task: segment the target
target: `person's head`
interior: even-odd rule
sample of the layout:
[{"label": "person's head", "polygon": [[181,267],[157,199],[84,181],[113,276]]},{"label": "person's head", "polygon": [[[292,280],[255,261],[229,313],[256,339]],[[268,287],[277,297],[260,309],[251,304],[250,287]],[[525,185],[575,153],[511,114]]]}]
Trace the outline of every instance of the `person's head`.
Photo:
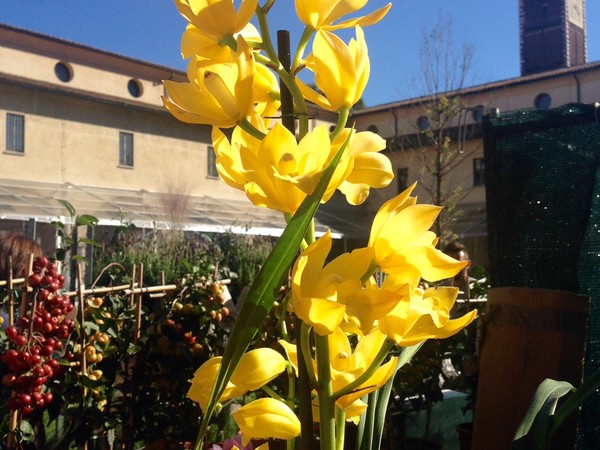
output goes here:
[{"label": "person's head", "polygon": [[469,258],[469,255],[464,244],[457,241],[452,241],[443,248],[443,252],[448,255],[459,261],[467,261],[468,263],[453,279],[455,285],[458,283],[463,282],[463,283],[468,281],[468,271],[471,265],[471,262]]},{"label": "person's head", "polygon": [[41,246],[37,243],[21,234],[7,231],[0,231],[0,280],[6,280],[9,275],[9,257],[13,258],[12,259],[13,277],[18,278],[28,276],[30,254],[34,257],[42,256],[43,252]]}]

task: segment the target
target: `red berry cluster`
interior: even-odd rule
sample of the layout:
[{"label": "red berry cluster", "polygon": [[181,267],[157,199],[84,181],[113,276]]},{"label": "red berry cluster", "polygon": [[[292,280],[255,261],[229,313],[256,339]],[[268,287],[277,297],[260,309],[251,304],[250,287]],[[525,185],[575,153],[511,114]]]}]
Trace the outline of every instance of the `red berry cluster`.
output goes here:
[{"label": "red berry cluster", "polygon": [[0,360],[8,367],[9,372],[3,376],[3,385],[13,390],[14,394],[7,405],[12,410],[19,410],[24,414],[30,414],[37,408],[42,408],[52,401],[52,393],[46,384],[52,378],[58,375],[62,369],[56,356],[64,349],[64,343],[75,328],[75,322],[67,316],[74,308],[68,297],[57,292],[64,286],[64,277],[57,272],[56,266],[43,256],[34,261],[33,272],[28,279],[28,285],[33,288],[33,293],[29,298],[28,312],[18,319],[16,326],[10,326],[5,329],[6,335],[14,347],[6,351],[0,356]]}]

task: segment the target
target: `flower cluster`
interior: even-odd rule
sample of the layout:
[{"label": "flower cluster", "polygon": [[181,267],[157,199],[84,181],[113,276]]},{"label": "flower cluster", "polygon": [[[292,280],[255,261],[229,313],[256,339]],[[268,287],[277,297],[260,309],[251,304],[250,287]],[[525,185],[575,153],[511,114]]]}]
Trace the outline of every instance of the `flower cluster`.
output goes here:
[{"label": "flower cluster", "polygon": [[[449,319],[458,290],[448,287],[422,289],[421,280],[434,282],[455,276],[465,265],[438,251],[436,234],[429,231],[441,209],[437,206],[417,204],[413,186],[384,204],[375,216],[368,245],[330,259],[332,240],[330,232],[315,240],[308,225],[298,240],[294,218],[312,220],[317,203],[328,201],[338,189],[352,206],[364,203],[371,189],[387,187],[393,178],[391,162],[381,152],[386,146],[385,140],[372,131],[359,132],[346,126],[350,109],[360,100],[371,70],[363,28],[382,20],[391,4],[363,16],[346,18],[365,6],[368,0],[295,0],[295,11],[304,28],[290,67],[283,66],[272,44],[267,16],[275,1],[242,0],[237,8],[232,0],[176,0],[176,6],[188,23],[182,39],[182,57],[189,59],[186,83],[164,81],[168,95],[163,99],[167,109],[180,121],[213,126],[212,139],[219,176],[230,186],[243,191],[254,205],[283,212],[294,229],[281,237],[283,250],[272,254],[273,259],[290,261],[289,265],[265,262],[264,271],[269,273],[255,283],[237,321],[244,320],[239,330],[234,328],[224,356],[211,359],[198,369],[191,383],[189,394],[209,416],[215,404],[261,388],[271,396],[252,401],[233,414],[243,434],[243,446],[252,438],[292,439],[313,426],[298,421],[293,374],[312,390],[312,419],[320,424],[322,449],[343,444],[343,420],[358,422],[367,408],[366,395],[381,388],[398,371],[399,359],[388,355],[393,348],[414,346],[430,338],[445,338],[459,331],[475,318],[474,312],[457,319]],[[263,348],[244,353],[253,335],[249,331],[274,302],[265,293],[272,280],[282,280],[300,246],[304,249],[293,264],[287,304],[288,313],[302,322],[295,336],[283,332],[280,351]],[[337,125],[309,127],[308,103],[337,114]],[[285,371],[290,375],[289,394],[266,386]],[[334,33],[341,28],[354,28],[355,37],[347,43]],[[293,107],[281,106],[280,83],[292,95]],[[314,74],[314,88],[296,77],[303,68]],[[294,116],[293,126],[275,119]],[[255,17],[258,29],[250,22]]]}]

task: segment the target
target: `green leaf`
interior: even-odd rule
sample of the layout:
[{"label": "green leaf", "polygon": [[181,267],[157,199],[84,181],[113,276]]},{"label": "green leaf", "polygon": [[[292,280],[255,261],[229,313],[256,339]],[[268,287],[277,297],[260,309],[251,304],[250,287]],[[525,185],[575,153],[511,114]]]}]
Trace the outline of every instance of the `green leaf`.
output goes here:
[{"label": "green leaf", "polygon": [[76,255],[71,257],[71,259],[74,261],[82,262],[83,263],[87,263],[88,261],[89,260],[85,257],[81,255]]},{"label": "green leaf", "polygon": [[21,420],[19,424],[19,434],[22,440],[29,442],[33,441],[34,437],[35,439],[35,434],[34,430],[32,426],[29,422],[25,420]]},{"label": "green leaf", "polygon": [[76,210],[68,201],[60,199],[57,201],[62,204],[64,208],[68,211],[70,217],[71,217],[75,216]]},{"label": "green leaf", "polygon": [[[361,450],[377,449],[381,448],[381,444],[385,422],[385,418],[393,386],[393,382],[397,372],[401,368],[411,360],[425,342],[425,341],[413,346],[402,348],[397,361],[394,373],[386,383],[379,391],[369,394],[368,409],[361,419],[358,426],[357,447]],[[373,429],[366,430],[366,426],[372,426]]]},{"label": "green leaf", "polygon": [[94,216],[90,215],[84,215],[86,214],[82,215],[78,215],[75,220],[75,225],[78,226],[91,226],[93,227],[97,225],[99,221],[99,219]]},{"label": "green leaf", "polygon": [[93,389],[104,385],[104,382],[100,380],[94,380],[90,379],[87,375],[81,375],[80,380],[82,385],[87,388]]},{"label": "green leaf", "polygon": [[286,273],[291,266],[316,212],[337,165],[349,142],[350,135],[341,147],[325,170],[314,192],[307,196],[297,211],[291,219],[260,270],[239,313],[230,335],[221,363],[221,367],[211,394],[200,428],[195,448],[201,448],[204,436],[218,400],[232,375],[240,359],[248,347],[271,308],[274,301],[281,287]]},{"label": "green leaf", "polygon": [[61,222],[59,221],[52,221],[51,224],[53,226],[59,231],[64,233],[65,229],[65,225]]},{"label": "green leaf", "polygon": [[563,396],[572,391],[575,388],[568,382],[545,379],[538,387],[535,393],[531,404],[524,418],[520,424],[515,434],[513,441],[513,450],[541,450],[546,449],[550,439],[552,418],[554,414],[558,400]]},{"label": "green leaf", "polygon": [[79,241],[81,243],[88,244],[86,245],[91,245],[97,247],[102,247],[102,244],[99,242],[91,239],[85,238],[80,238]]},{"label": "green leaf", "polygon": [[562,405],[555,414],[552,424],[551,434],[559,428],[565,420],[571,416],[574,412],[578,410],[588,397],[596,393],[600,385],[600,371],[598,371],[581,384],[576,390]]},{"label": "green leaf", "polygon": [[127,348],[127,354],[129,355],[133,355],[139,352],[142,348],[140,345],[132,344]]}]

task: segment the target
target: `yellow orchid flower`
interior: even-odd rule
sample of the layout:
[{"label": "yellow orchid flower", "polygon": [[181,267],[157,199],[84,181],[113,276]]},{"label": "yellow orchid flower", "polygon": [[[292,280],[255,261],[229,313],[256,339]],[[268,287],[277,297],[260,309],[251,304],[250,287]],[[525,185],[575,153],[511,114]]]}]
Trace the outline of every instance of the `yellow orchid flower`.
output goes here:
[{"label": "yellow orchid flower", "polygon": [[[331,364],[331,373],[334,393],[345,387],[359,377],[371,366],[378,351],[383,345],[387,338],[384,334],[376,330],[360,338],[353,352],[346,334],[339,328],[329,336],[329,348]],[[386,363],[381,365],[371,377],[350,393],[341,397],[337,400],[336,405],[343,409],[349,408],[354,402],[369,393],[381,388],[394,373],[397,360],[397,357],[393,357]]]},{"label": "yellow orchid flower", "polygon": [[238,52],[235,56],[235,62],[210,64],[203,60],[192,59],[188,66],[188,75],[189,83],[180,83],[167,80],[163,81],[169,97],[163,97],[163,102],[168,110],[178,119],[186,123],[207,124],[219,127],[229,128],[245,119],[253,113],[254,104],[253,93],[253,84],[255,65],[252,51],[241,36],[238,39]]},{"label": "yellow orchid flower", "polygon": [[291,409],[284,403],[278,400],[271,398],[263,398],[251,402],[232,413],[234,419],[242,432],[242,444],[246,446],[251,439],[267,439],[272,438],[285,440],[294,438],[300,434],[300,421]]},{"label": "yellow orchid flower", "polygon": [[[286,369],[286,362],[281,354],[271,348],[259,348],[245,353],[241,358],[219,401],[223,401],[240,396],[249,391],[257,390],[275,378]],[[195,373],[187,396],[199,404],[204,411],[221,365],[222,357],[215,357],[210,359],[199,368]]]},{"label": "yellow orchid flower", "polygon": [[[360,399],[358,399],[350,405],[345,409],[345,419],[349,422],[353,422],[356,426],[360,421],[360,417],[366,410],[368,406],[365,402]],[[314,397],[311,404],[312,416],[313,422],[320,422],[320,410],[319,401],[318,397]]]},{"label": "yellow orchid flower", "polygon": [[[351,172],[338,189],[345,195],[348,202],[353,205],[360,205],[368,198],[370,188],[384,188],[393,180],[394,174],[389,158],[379,152],[387,147],[385,140],[375,133],[368,131],[354,133],[349,143],[348,156],[351,160],[352,168]],[[352,130],[344,129],[333,143],[334,148],[339,148]]]},{"label": "yellow orchid flower", "polygon": [[374,261],[384,272],[392,274],[418,270],[423,278],[429,281],[436,281],[452,277],[462,269],[468,263],[455,260],[434,247],[437,239],[434,233],[428,230],[432,226],[438,215],[441,207],[425,204],[417,206],[415,197],[409,195],[415,187],[415,183],[396,197],[383,204],[377,213],[373,221],[368,245],[374,249]]},{"label": "yellow orchid flower", "polygon": [[400,286],[393,290],[378,286],[372,277],[367,280],[364,288],[351,293],[343,300],[346,306],[346,312],[344,320],[340,327],[347,333],[362,335],[368,334],[376,328],[376,322],[381,318],[385,316],[405,297],[409,295],[409,285]]},{"label": "yellow orchid flower", "polygon": [[[367,272],[371,259],[371,248],[358,249],[350,253],[342,254],[325,266],[325,262],[332,246],[331,235],[329,231],[307,248],[296,261],[292,274],[292,299],[291,303],[297,316],[304,322],[313,327],[316,333],[323,336],[332,333],[340,326],[348,311],[346,303],[350,303],[350,311],[359,316],[371,313],[368,303],[359,304],[364,299],[355,294],[362,290],[361,278]],[[360,323],[368,322],[368,319],[356,319]]]},{"label": "yellow orchid flower", "polygon": [[[309,132],[298,144],[294,135],[280,123],[276,123],[263,140],[259,140],[236,128],[233,133],[231,142],[219,131],[213,131],[213,144],[217,157],[217,169],[225,181],[233,187],[245,190],[247,196],[255,205],[293,214],[305,198],[316,186],[323,171],[334,154],[325,125],[320,126]],[[348,158],[343,158],[335,171],[329,186],[323,198],[325,202],[347,176],[351,168]],[[260,121],[256,121],[258,127],[261,128]]]},{"label": "yellow orchid flower", "polygon": [[308,100],[329,111],[338,111],[350,108],[359,101],[366,86],[370,73],[370,64],[366,43],[362,29],[357,25],[356,30],[356,40],[352,38],[348,46],[340,38],[328,31],[319,30],[314,38],[313,51],[306,59],[306,65],[314,74],[315,83],[324,95],[319,93],[298,79],[298,85],[304,97]]},{"label": "yellow orchid flower", "polygon": [[[476,309],[456,319],[450,319],[450,312],[458,294],[458,288],[452,287],[438,287],[425,290],[413,287],[411,296],[398,303],[394,310],[379,320],[379,329],[400,346],[411,346],[428,339],[437,339],[446,338],[455,334],[468,325],[474,320],[477,314]],[[395,283],[393,275],[385,281],[391,284]]]},{"label": "yellow orchid flower", "polygon": [[[364,374],[373,363],[375,357],[387,338],[384,334],[376,330],[360,338],[353,352],[347,335],[339,327],[328,336],[332,383],[334,395]],[[351,392],[339,398],[335,404],[340,408],[356,412],[360,405],[355,402],[365,395],[382,387],[393,374],[396,366],[397,357],[393,357],[386,363],[380,366],[373,375]],[[283,347],[289,361],[296,371],[298,365],[296,345],[280,340],[279,344]],[[313,360],[313,369],[316,373],[316,361]]]},{"label": "yellow orchid flower", "polygon": [[[194,401],[200,404],[202,410],[206,410],[211,392],[221,364],[222,357],[213,357],[203,364],[194,374],[187,396]],[[243,395],[244,391],[229,381],[219,401],[223,401]]]},{"label": "yellow orchid flower", "polygon": [[225,37],[234,35],[242,30],[250,21],[258,4],[258,0],[242,0],[237,12],[233,0],[175,0],[175,4],[180,13],[186,20],[194,25],[202,34],[215,40],[219,40]]},{"label": "yellow orchid flower", "polygon": [[298,18],[306,25],[316,29],[321,29],[332,30],[357,26],[355,25],[366,26],[374,24],[380,21],[387,13],[391,7],[391,3],[365,16],[347,20],[336,24],[333,24],[342,17],[355,12],[362,8],[369,0],[295,0],[295,6]]},{"label": "yellow orchid flower", "polygon": [[[193,56],[210,60],[213,62],[230,62],[232,50],[229,46],[221,44],[211,37],[206,35],[190,22],[186,27],[181,40],[181,54],[183,59],[188,59]],[[244,39],[247,42],[253,47],[262,42],[259,32],[254,25],[248,23],[239,33]],[[238,34],[233,34],[236,39]]]}]

